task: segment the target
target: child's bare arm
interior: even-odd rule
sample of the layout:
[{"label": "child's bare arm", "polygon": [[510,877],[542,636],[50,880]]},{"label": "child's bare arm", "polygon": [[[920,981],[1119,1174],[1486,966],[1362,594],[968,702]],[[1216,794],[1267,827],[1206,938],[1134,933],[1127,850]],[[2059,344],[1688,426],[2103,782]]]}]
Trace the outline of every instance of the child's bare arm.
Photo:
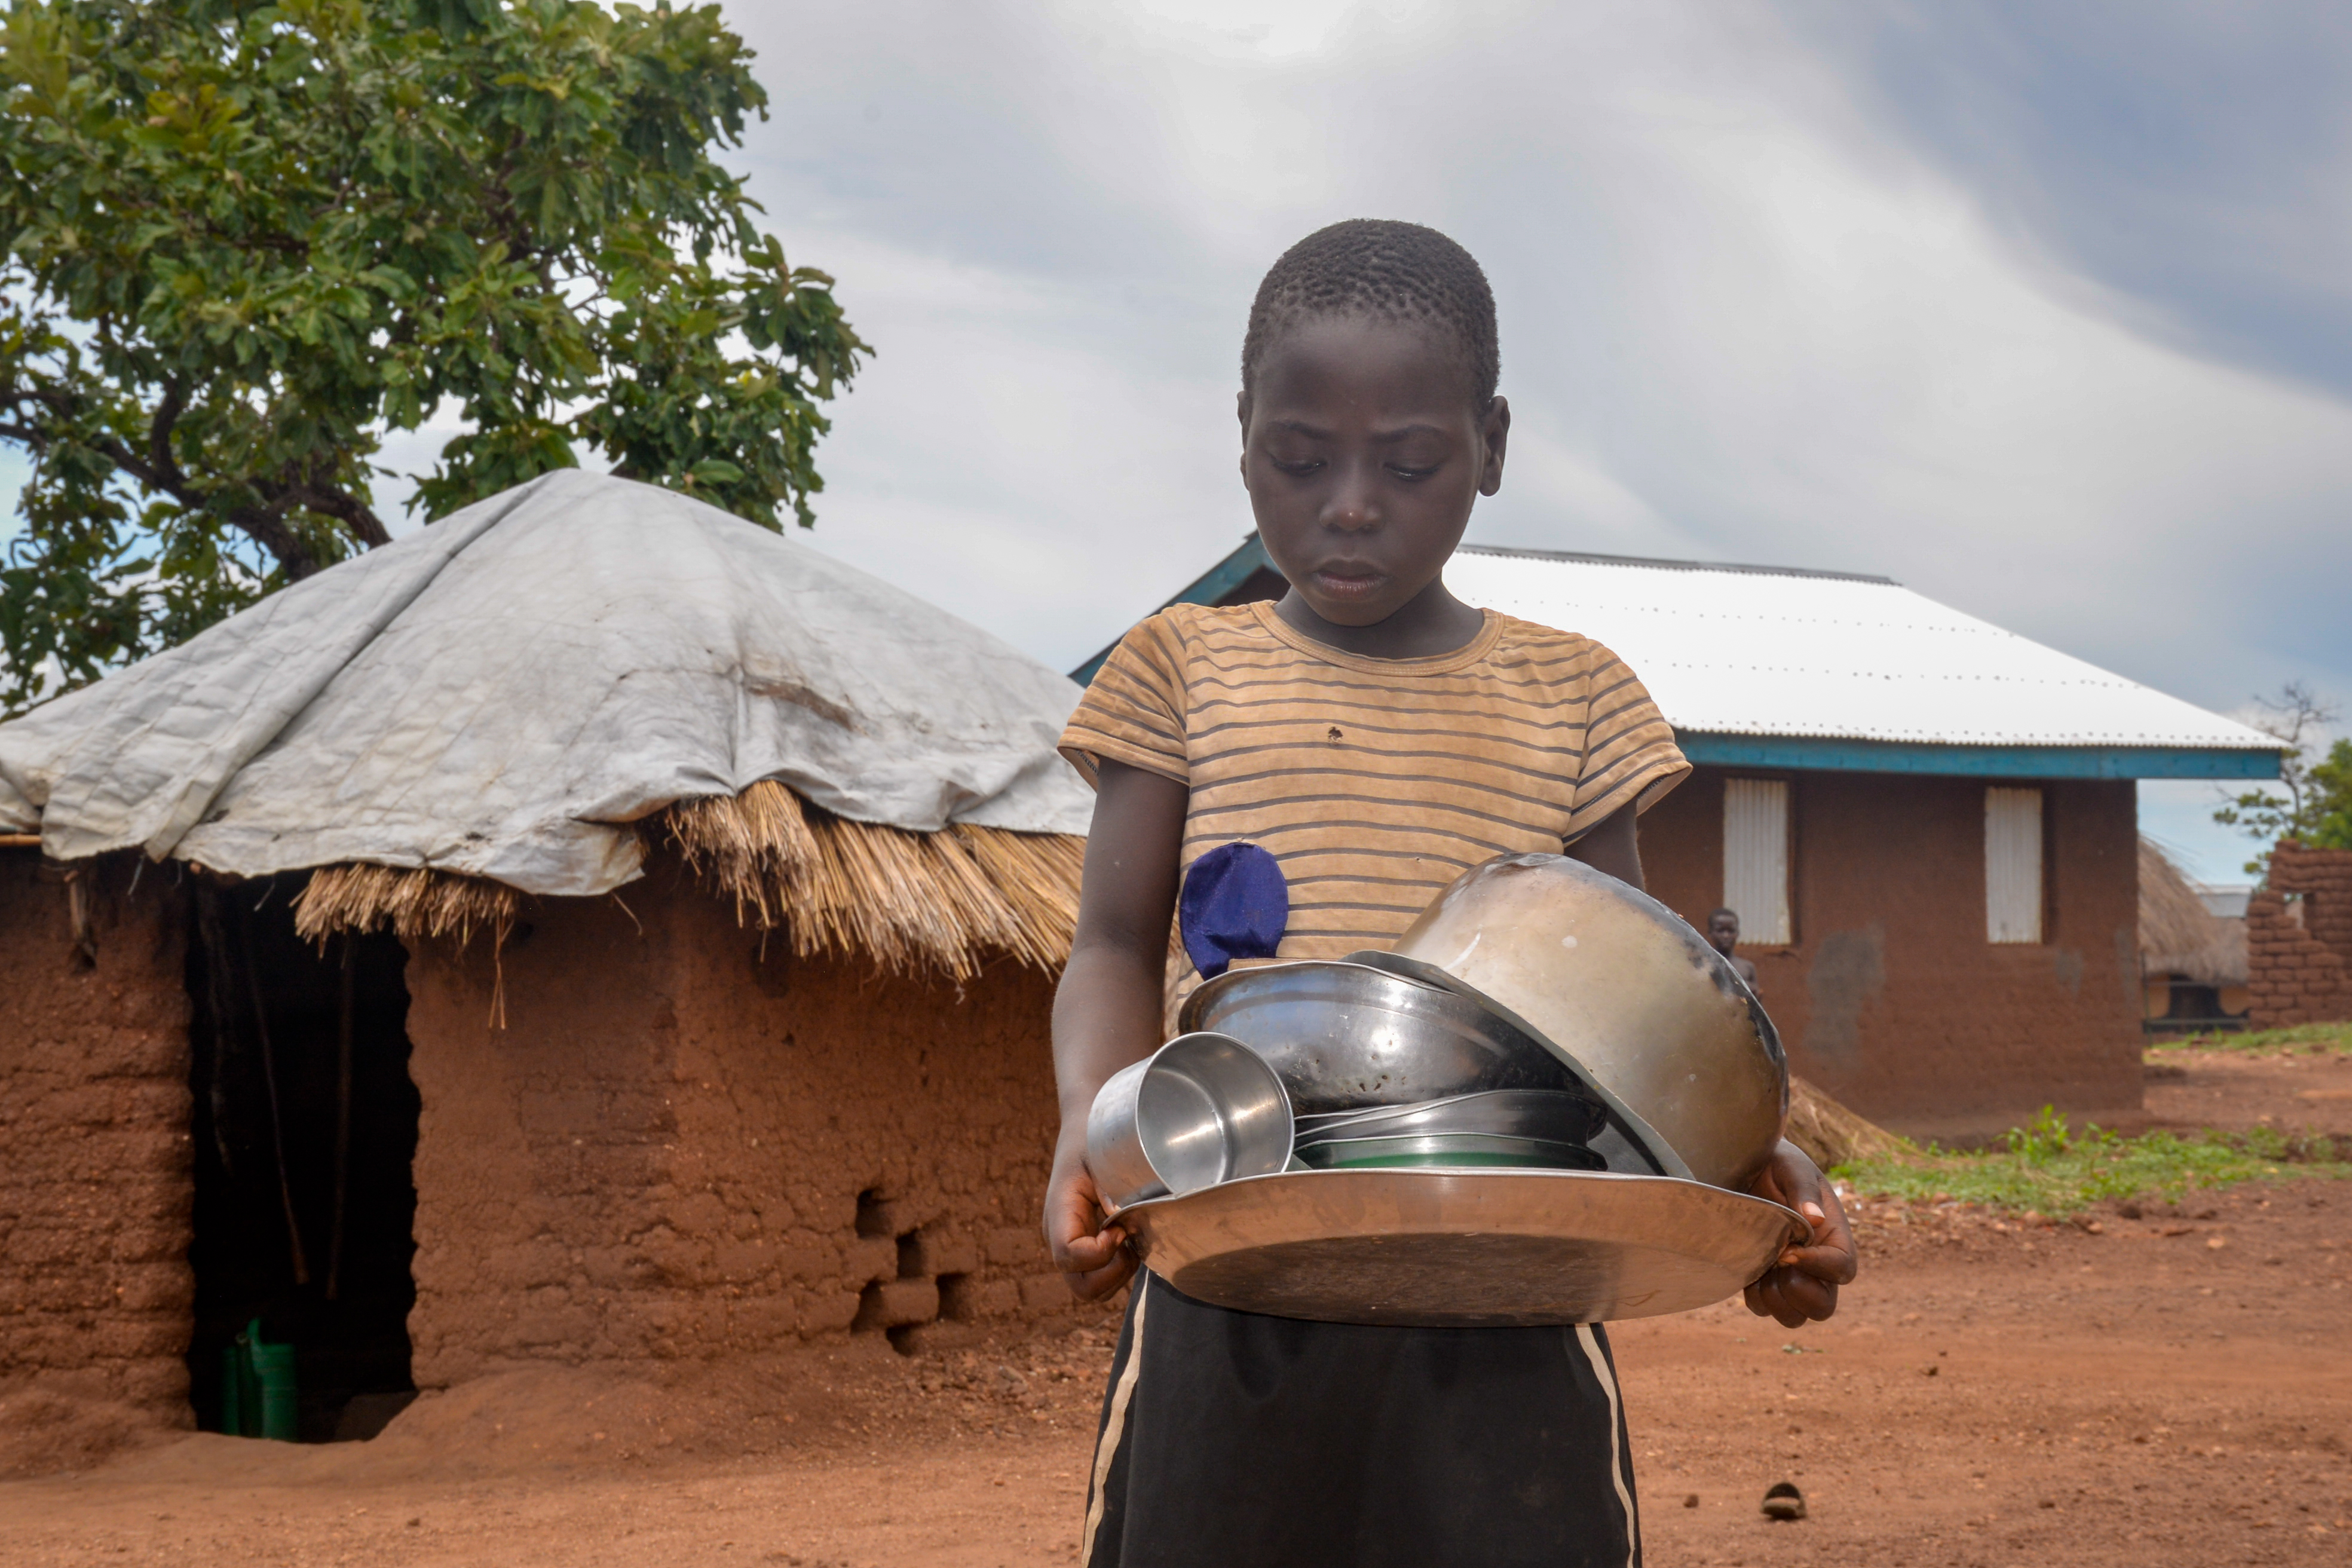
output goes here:
[{"label": "child's bare arm", "polygon": [[1646,890],[1639,857],[1636,805],[1629,804],[1566,847],[1566,855],[1631,885],[1636,889]]},{"label": "child's bare arm", "polygon": [[1189,793],[1185,785],[1156,773],[1107,761],[1101,763],[1073,951],[1055,997],[1052,1033],[1062,1122],[1043,1217],[1048,1247],[1076,1293],[1092,1300],[1124,1284],[1136,1264],[1117,1225],[1100,1228],[1101,1200],[1084,1164],[1087,1118],[1097,1090],[1108,1078],[1160,1044],[1165,963],[1179,879],[1179,856]]}]

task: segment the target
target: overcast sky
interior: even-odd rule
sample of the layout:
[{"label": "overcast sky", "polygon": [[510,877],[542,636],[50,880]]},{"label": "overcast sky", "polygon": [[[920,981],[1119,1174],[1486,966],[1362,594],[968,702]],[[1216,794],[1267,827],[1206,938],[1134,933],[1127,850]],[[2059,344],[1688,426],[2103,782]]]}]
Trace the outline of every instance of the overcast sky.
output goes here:
[{"label": "overcast sky", "polygon": [[[794,258],[835,271],[851,319],[881,348],[824,444],[817,541],[1067,668],[1215,560],[1249,528],[1232,412],[1240,329],[1258,276],[1287,243],[1342,216],[1402,217],[1443,227],[1478,255],[1496,288],[1515,441],[1503,494],[1479,506],[1471,536],[1485,542],[1870,571],[2182,697],[2227,711],[2294,676],[2352,697],[2352,9],[2325,5],[1579,4],[868,4],[836,7],[731,6],[776,104],[746,149],[754,189]],[[2210,879],[2233,879],[2243,851],[2209,823],[2210,785],[2147,788],[2143,819]]]},{"label": "overcast sky", "polygon": [[[1235,471],[1234,364],[1249,296],[1276,254],[1313,227],[1350,216],[1405,218],[1443,227],[1481,258],[1497,292],[1514,446],[1502,495],[1480,504],[1471,537],[1494,543],[1883,572],[1939,600],[2224,711],[2294,676],[2352,698],[2352,9],[2335,4],[1679,4],[987,2],[727,6],[775,103],[737,157],[793,259],[835,272],[848,315],[881,353],[835,411],[814,541],[1068,668],[1217,559],[1251,526]],[[2209,824],[2210,785],[2144,788],[2143,821],[2209,879],[2232,879],[2242,851]]]}]

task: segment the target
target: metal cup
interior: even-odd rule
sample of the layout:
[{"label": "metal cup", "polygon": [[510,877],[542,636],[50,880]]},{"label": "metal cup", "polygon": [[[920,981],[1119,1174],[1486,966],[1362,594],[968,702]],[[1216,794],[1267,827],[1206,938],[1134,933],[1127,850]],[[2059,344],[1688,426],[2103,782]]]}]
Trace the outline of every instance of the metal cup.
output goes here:
[{"label": "metal cup", "polygon": [[1162,1194],[1181,1195],[1226,1180],[1282,1171],[1289,1159],[1293,1135],[1292,1109],[1281,1078],[1266,1061],[1237,1039],[1215,1032],[1196,1032],[1180,1036],[1105,1081],[1089,1110],[1087,1164],[1105,1199],[1118,1208]]}]

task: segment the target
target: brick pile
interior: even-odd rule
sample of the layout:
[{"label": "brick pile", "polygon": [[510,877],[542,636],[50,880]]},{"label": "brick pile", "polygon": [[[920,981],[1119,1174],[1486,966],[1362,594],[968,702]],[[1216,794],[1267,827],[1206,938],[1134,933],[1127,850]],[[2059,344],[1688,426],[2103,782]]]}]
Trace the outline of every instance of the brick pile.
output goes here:
[{"label": "brick pile", "polygon": [[[2352,1020],[2352,851],[2308,848],[2289,838],[2275,846],[2267,886],[2250,900],[2247,913],[2250,962],[2250,1023],[2256,1028],[2282,1027],[2308,1023]],[[2298,895],[2296,909],[2289,909],[2288,896]]]}]

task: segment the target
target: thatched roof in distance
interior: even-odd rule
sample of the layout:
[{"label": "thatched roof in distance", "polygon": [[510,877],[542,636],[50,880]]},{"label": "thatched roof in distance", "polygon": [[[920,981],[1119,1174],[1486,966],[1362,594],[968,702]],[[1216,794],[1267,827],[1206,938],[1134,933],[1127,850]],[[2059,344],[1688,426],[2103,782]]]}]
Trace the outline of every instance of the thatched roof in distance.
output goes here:
[{"label": "thatched roof in distance", "polygon": [[[648,823],[648,836],[675,848],[709,889],[730,900],[746,928],[779,931],[799,955],[864,955],[893,973],[934,970],[963,981],[998,954],[1051,972],[1066,960],[1074,932],[1085,840],[1074,835],[1024,833],[958,823],[931,833],[854,822],[811,806],[783,784],[763,780],[736,796],[679,801]],[[462,946],[478,931],[502,947],[526,896],[497,881],[424,870],[353,864],[315,871],[294,905],[299,932],[319,942],[340,931],[392,930],[404,940],[447,939]]]},{"label": "thatched roof in distance", "polygon": [[2138,847],[2138,942],[2144,975],[2176,975],[2196,984],[2221,986],[2246,984],[2250,973],[2245,922],[2215,917],[2162,850],[2144,837]]}]

